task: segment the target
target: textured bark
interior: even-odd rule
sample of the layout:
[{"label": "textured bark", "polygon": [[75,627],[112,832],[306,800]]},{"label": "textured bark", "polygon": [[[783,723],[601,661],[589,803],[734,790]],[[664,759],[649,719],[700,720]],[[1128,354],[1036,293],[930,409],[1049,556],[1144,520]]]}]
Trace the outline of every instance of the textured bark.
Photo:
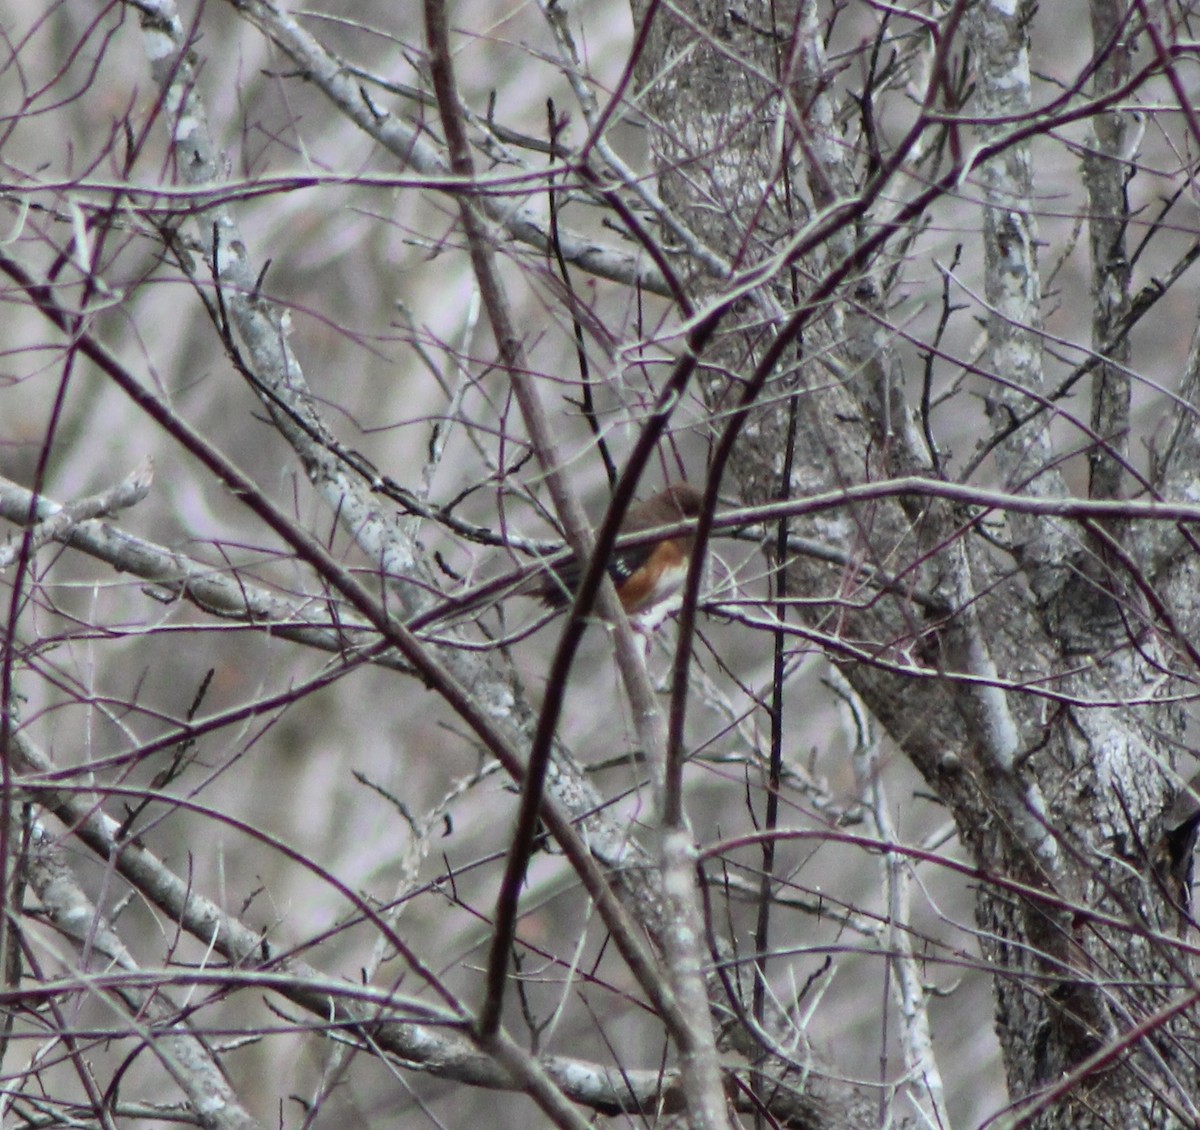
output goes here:
[{"label": "textured bark", "polygon": [[[1151,698],[1168,663],[1127,567],[1150,568],[1149,545],[1116,528],[1087,530],[1035,517],[1010,516],[998,550],[979,535],[975,517],[946,504],[887,502],[822,516],[800,532],[844,547],[944,600],[941,616],[893,594],[847,609],[853,585],[842,570],[806,559],[790,563],[788,591],[832,602],[803,612],[807,627],[827,634],[831,654],[884,728],[947,805],[980,871],[1024,886],[1025,894],[982,882],[976,904],[983,953],[995,972],[996,1021],[1015,1109],[1108,1048],[1077,1082],[1029,1122],[1040,1127],[1181,1125],[1200,1077],[1169,1025],[1149,1020],[1175,1000],[1189,974],[1170,945],[1149,935],[1174,923],[1175,911],[1150,861],[1173,790],[1170,769],[1183,717],[1175,704],[1122,706]],[[726,408],[772,343],[772,334],[813,294],[820,299],[762,391],[773,402],[750,415],[728,468],[747,502],[767,500],[779,490],[788,417],[784,391],[799,400],[796,464],[786,491],[798,496],[884,475],[933,471],[933,460],[901,395],[883,323],[882,265],[862,250],[870,234],[872,170],[845,120],[836,126],[815,4],[736,9],[701,2],[665,7],[634,3],[635,21],[653,21],[638,76],[646,85],[662,194],[679,219],[742,267],[764,259],[817,215],[844,208],[847,221],[815,251],[773,275],[745,328],[730,327],[705,359],[711,405]],[[1045,418],[1002,436],[1042,390],[1039,281],[1030,148],[1016,143],[977,170],[985,192],[981,228],[991,314],[984,368],[1003,379],[987,392],[999,468],[1010,490],[1052,496],[1064,493]],[[972,45],[979,138],[995,140],[1029,109],[1028,7],[984,6],[971,14],[969,30],[944,17],[941,33]],[[1121,184],[1092,166],[1095,218],[1091,242],[1107,299],[1097,315],[1096,338],[1105,341],[1127,300],[1128,272],[1121,270]],[[1111,433],[1123,416],[1111,366],[1098,376],[1095,427]],[[1094,492],[1110,496],[1120,483],[1119,445],[1097,455]],[[1116,84],[1124,73],[1121,52],[1111,50],[1099,83]],[[689,277],[697,302],[718,290],[716,279]],[[1097,37],[1111,39],[1114,20],[1096,7]],[[1057,701],[1011,689],[1024,683],[1055,690]],[[1108,119],[1104,153],[1120,147],[1120,133]],[[773,300],[783,307],[772,321],[761,316]],[[821,288],[837,277],[831,305]]]}]

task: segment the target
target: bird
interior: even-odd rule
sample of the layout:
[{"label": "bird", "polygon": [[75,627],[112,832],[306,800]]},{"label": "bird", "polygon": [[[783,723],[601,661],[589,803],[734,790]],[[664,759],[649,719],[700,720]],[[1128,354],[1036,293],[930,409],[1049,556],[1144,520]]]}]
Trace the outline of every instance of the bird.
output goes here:
[{"label": "bird", "polygon": [[[636,620],[658,622],[678,605],[678,599],[685,582],[695,538],[693,534],[687,533],[664,537],[659,541],[614,549],[606,567],[626,614]],[[685,480],[673,484],[646,500],[629,507],[619,529],[619,535],[629,535],[697,517],[702,511],[703,493]],[[570,603],[582,578],[583,569],[578,559],[571,558],[550,567],[547,575],[536,578],[533,585],[520,591],[540,598],[547,607],[560,608]]]},{"label": "bird", "polygon": [[[647,635],[672,611],[678,609],[695,539],[692,533],[664,537],[654,542],[615,548],[606,567],[623,608],[637,630]],[[530,578],[527,567],[517,574],[495,578],[472,591],[455,596],[413,618],[406,624],[411,632],[460,620],[465,616],[514,594],[537,598],[548,608],[559,610],[570,604],[582,579],[583,567],[575,556],[563,555],[540,563],[538,572]],[[622,521],[618,535],[634,534],[697,517],[702,511],[703,493],[683,480],[673,484],[648,499],[630,506]]]}]

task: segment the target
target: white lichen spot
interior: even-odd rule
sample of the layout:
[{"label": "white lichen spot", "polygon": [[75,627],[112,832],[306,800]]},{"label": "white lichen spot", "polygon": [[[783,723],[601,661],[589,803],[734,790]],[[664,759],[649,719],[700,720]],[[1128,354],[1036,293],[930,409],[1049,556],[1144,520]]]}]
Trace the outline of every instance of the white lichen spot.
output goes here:
[{"label": "white lichen spot", "polygon": [[174,139],[176,143],[183,142],[190,138],[198,131],[200,123],[193,115],[184,114],[178,118],[174,133]]},{"label": "white lichen spot", "polygon": [[225,278],[243,261],[245,249],[241,242],[236,240],[228,243],[222,242],[218,249],[217,262],[218,274]]},{"label": "white lichen spot", "polygon": [[492,717],[501,718],[510,717],[514,708],[515,700],[511,690],[502,684],[498,682],[489,686],[485,684],[482,690],[481,700],[487,714]]},{"label": "white lichen spot", "polygon": [[995,91],[1006,91],[1021,90],[1029,86],[1028,66],[1026,60],[1019,58],[1007,72],[998,72],[989,79],[989,86]]},{"label": "white lichen spot", "polygon": [[143,35],[144,48],[147,57],[152,63],[168,57],[175,51],[175,44],[172,38],[162,30],[150,29]]},{"label": "white lichen spot", "polygon": [[197,1113],[212,1115],[225,1109],[227,1104],[223,1095],[207,1089],[202,1089],[201,1093],[195,1101]]},{"label": "white lichen spot", "polygon": [[78,929],[82,932],[91,925],[92,915],[89,909],[73,906],[63,913],[62,917],[65,924],[74,929]]}]

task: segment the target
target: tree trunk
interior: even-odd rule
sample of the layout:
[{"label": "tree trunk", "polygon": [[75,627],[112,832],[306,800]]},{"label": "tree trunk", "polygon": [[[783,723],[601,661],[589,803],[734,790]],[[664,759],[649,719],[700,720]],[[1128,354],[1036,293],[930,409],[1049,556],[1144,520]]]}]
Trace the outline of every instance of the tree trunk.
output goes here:
[{"label": "tree trunk", "polygon": [[[995,976],[995,1018],[1015,1111],[1075,1074],[1029,1121],[1038,1127],[1189,1125],[1200,1075],[1169,1017],[1191,979],[1179,952],[1158,940],[1179,922],[1177,895],[1156,869],[1184,715],[1169,693],[1175,646],[1145,591],[1148,577],[1170,592],[1171,574],[1158,571],[1183,536],[1153,539],[1135,525],[1068,524],[1040,515],[1012,515],[1002,526],[980,509],[897,498],[817,517],[792,531],[851,547],[861,562],[900,580],[893,592],[869,601],[850,570],[795,556],[788,562],[787,591],[807,598],[801,622],[822,641],[875,716],[949,809],[978,869],[978,941]],[[718,346],[704,356],[711,407],[728,408],[759,375],[755,402],[726,468],[747,503],[820,494],[852,483],[942,470],[907,399],[888,325],[890,263],[913,233],[904,207],[922,188],[894,175],[919,142],[911,133],[888,152],[866,124],[870,82],[856,88],[857,121],[847,111],[843,77],[827,58],[815,4],[745,8],[700,2],[674,6],[634,3],[635,23],[653,20],[636,76],[645,86],[661,192],[670,210],[738,273],[767,262],[773,269],[728,316]],[[965,21],[961,3],[939,20],[937,45],[930,45],[926,108],[955,111],[950,91],[968,49],[972,67],[971,126],[950,126],[955,180],[975,143],[996,141],[997,154],[970,173],[983,201],[936,202],[982,234],[989,310],[984,372],[996,477],[1007,490],[1054,500],[1068,493],[1055,464],[1049,413],[1012,428],[1045,395],[1031,144],[1010,135],[1029,107],[1028,11],[980,5]],[[710,272],[686,278],[698,307],[727,286]],[[793,399],[796,412],[794,467],[781,482]],[[1095,465],[1120,470],[1120,455],[1107,446]],[[1112,231],[1092,241],[1120,262]],[[757,370],[774,348],[779,357],[766,375]],[[1106,366],[1104,397],[1120,382]],[[933,594],[922,606],[905,592]]]}]

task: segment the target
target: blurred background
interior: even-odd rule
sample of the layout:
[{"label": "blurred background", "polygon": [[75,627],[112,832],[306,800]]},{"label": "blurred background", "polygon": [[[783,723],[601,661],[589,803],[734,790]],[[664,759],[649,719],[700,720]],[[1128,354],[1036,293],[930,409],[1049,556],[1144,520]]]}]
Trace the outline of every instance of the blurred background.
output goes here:
[{"label": "blurred background", "polygon": [[[477,526],[550,542],[558,538],[536,467],[523,463],[523,432],[480,305],[453,198],[417,185],[230,5],[209,2],[180,9],[193,28],[199,93],[233,190],[275,177],[279,187],[231,203],[266,298],[288,312],[291,344],[338,440],[411,492]],[[371,963],[378,936],[324,873],[379,907],[402,901],[396,930],[471,1005],[479,999],[494,898],[517,800],[511,784],[436,696],[406,674],[366,664],[315,692],[199,739],[172,789],[199,809],[152,803],[137,818],[143,841],[209,898],[330,976],[354,983]],[[137,13],[130,6],[8,0],[0,85],[4,239],[30,270],[52,271],[62,302],[80,302],[86,273],[61,255],[73,231],[103,204],[112,222],[91,232],[90,328],[124,363],[350,567],[372,574],[231,361],[203,301],[151,227],[194,224],[181,210],[134,217],[120,186],[177,183]],[[92,772],[93,763],[137,749],[187,719],[236,709],[299,686],[339,661],[255,626],[210,615],[153,585],[53,543],[36,554],[14,619],[11,569],[2,586],[21,722],[80,789],[152,787],[171,751]],[[819,648],[790,644],[782,825],[829,835],[780,845],[780,869],[795,897],[774,919],[773,990],[805,1017],[814,1052],[855,1079],[894,1079],[901,1065],[880,940],[854,927],[884,915],[877,858],[838,837],[860,828],[854,723]],[[63,502],[109,487],[149,454],[157,467],[150,496],[116,520],[125,531],[297,600],[319,601],[321,588],[267,528],[12,291],[0,317],[0,461],[4,477],[29,488],[45,457],[44,493]],[[357,1053],[334,1083],[327,1077],[332,1047],[290,1006],[247,990],[212,994],[192,1018],[222,1048],[236,1091],[264,1124],[528,1127],[537,1116],[527,1098],[466,1088]],[[509,1025],[547,1052],[654,1070],[666,1054],[660,1023],[646,1011],[561,855],[535,855],[522,908],[524,993],[510,996]],[[762,795],[773,640],[725,610],[702,618],[689,720],[688,812],[702,844],[749,834]],[[904,379],[917,397],[946,291],[954,308],[931,369],[938,445],[954,469],[974,453],[983,385],[964,368],[980,345],[981,281],[975,190],[965,183],[959,198],[942,200],[908,247],[891,314],[903,333]],[[959,1125],[976,1125],[1005,1102],[986,973],[979,971],[972,897],[967,879],[926,863],[915,868],[914,942],[927,956],[936,1049]],[[569,146],[588,133],[537,5],[466,0],[453,6],[455,63],[464,103],[514,132],[545,141],[550,99]],[[679,346],[678,322],[662,298],[571,269],[572,290],[592,321],[587,361],[605,437],[620,465]],[[512,241],[500,248],[528,354],[577,487],[597,522],[608,498],[604,468],[579,406],[582,384],[570,311],[553,261]],[[1036,143],[1051,384],[1080,362],[1089,339],[1086,246],[1080,239],[1082,126],[1057,130]],[[365,1],[292,12],[297,22],[342,59],[374,103],[419,121],[440,144],[437,115],[402,92],[426,87],[420,6]],[[567,690],[560,736],[633,829],[648,806],[645,776],[606,630],[592,626]],[[1148,467],[1188,350],[1194,288],[1176,287],[1134,333],[1137,463]],[[158,970],[205,960],[205,948],[144,904],[58,827],[70,859],[141,962]],[[79,994],[70,1017],[101,1090],[166,1102],[162,1069],[130,1040],[107,1037],[120,1023],[101,998]],[[960,859],[950,817],[884,742],[878,768],[900,840]],[[581,0],[568,9],[582,64],[602,105],[626,68],[633,23],[624,6]],[[511,569],[516,554],[468,540],[439,522],[408,517],[445,593]],[[1034,66],[1045,97],[1085,66],[1084,5],[1066,1],[1038,13]],[[692,397],[680,406],[640,493],[681,477],[703,482],[711,434],[706,406]],[[1183,155],[1169,117],[1147,118],[1134,215],[1153,216],[1176,188]],[[766,567],[756,542],[718,541],[709,589],[712,602],[764,599]],[[734,849],[710,877],[727,885],[718,926],[744,954],[751,950],[755,906],[736,884],[757,882],[758,851]],[[534,706],[540,702],[561,619],[492,654]],[[881,13],[864,3],[841,11],[827,45],[837,83],[854,85]],[[1135,267],[1142,283],[1163,272],[1195,232],[1195,202],[1185,194]],[[594,203],[572,193],[560,200],[562,225],[633,252]],[[6,1076],[54,1051],[36,1023],[18,1016],[3,1067]],[[477,645],[538,618],[533,602],[511,601],[464,629]],[[632,106],[609,130],[616,149],[649,175],[643,125]],[[76,955],[47,929],[33,946],[46,978],[76,968]],[[1073,486],[1087,474],[1069,419],[1055,423]],[[651,673],[666,686],[674,628],[668,626],[651,647]],[[391,954],[373,974],[375,984],[422,990]],[[912,107],[897,99],[881,117],[881,132],[894,137]],[[76,1073],[66,1060],[43,1076],[77,1093]],[[513,146],[521,161],[544,167],[548,157]],[[497,147],[492,172],[520,167]],[[111,796],[104,805],[119,820],[127,801]]]}]

